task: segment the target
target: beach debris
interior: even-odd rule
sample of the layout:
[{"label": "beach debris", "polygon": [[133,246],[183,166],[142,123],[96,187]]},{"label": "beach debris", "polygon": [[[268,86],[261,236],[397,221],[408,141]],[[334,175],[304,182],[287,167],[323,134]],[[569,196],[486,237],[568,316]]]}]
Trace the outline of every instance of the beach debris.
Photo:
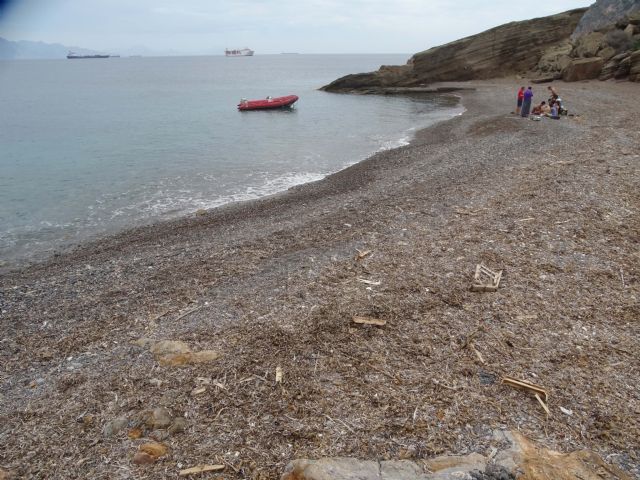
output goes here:
[{"label": "beach debris", "polygon": [[0,480],[12,480],[14,477],[15,479],[13,472],[0,469]]},{"label": "beach debris", "polygon": [[188,353],[192,351],[186,342],[179,341],[163,340],[152,345],[150,349],[151,354],[157,355]]},{"label": "beach debris", "polygon": [[374,281],[366,279],[360,278],[357,280],[368,285],[378,286],[381,285],[381,281]]},{"label": "beach debris", "polygon": [[355,256],[355,260],[358,261],[363,259],[371,254],[371,252],[370,250],[366,250],[362,251],[358,249],[356,249],[357,253]]},{"label": "beach debris", "polygon": [[204,209],[198,209],[197,211],[196,209],[195,215],[199,216],[203,216],[206,215],[207,211]]},{"label": "beach debris", "polygon": [[573,415],[573,411],[571,409],[567,409],[561,406],[560,409],[562,413],[566,415],[571,416]]},{"label": "beach debris", "polygon": [[382,319],[377,319],[372,317],[362,316],[354,316],[352,320],[354,323],[361,324],[369,325],[382,326],[386,325],[386,320]]},{"label": "beach debris", "polygon": [[143,435],[143,431],[139,428],[137,427],[130,430],[129,431],[127,435],[129,439],[134,440],[141,438]]},{"label": "beach debris", "polygon": [[502,378],[502,383],[510,386],[515,388],[522,389],[534,394],[535,397],[547,414],[551,414],[550,413],[547,403],[548,403],[548,395],[546,389],[538,385],[529,382],[506,376]]},{"label": "beach debris", "polygon": [[179,471],[179,476],[186,476],[200,473],[216,471],[221,471],[225,469],[225,465],[197,465],[197,466],[185,469]]},{"label": "beach debris", "polygon": [[155,429],[162,429],[166,428],[170,426],[172,422],[172,416],[168,409],[161,407],[159,407],[150,412],[145,412],[146,420],[145,422],[148,427]]},{"label": "beach debris", "polygon": [[206,387],[202,386],[201,387],[197,387],[192,390],[191,392],[191,396],[197,396],[202,394],[206,392]]},{"label": "beach debris", "polygon": [[283,370],[281,366],[277,366],[275,372],[275,379],[276,383],[281,383],[283,379]]},{"label": "beach debris", "polygon": [[498,290],[502,275],[502,270],[495,272],[481,264],[477,264],[474,279],[471,289],[472,291],[483,292],[494,292]]}]

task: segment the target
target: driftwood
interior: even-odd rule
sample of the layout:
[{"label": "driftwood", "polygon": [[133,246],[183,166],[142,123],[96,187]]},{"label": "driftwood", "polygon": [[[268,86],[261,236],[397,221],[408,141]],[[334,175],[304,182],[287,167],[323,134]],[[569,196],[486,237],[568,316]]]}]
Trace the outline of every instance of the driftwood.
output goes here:
[{"label": "driftwood", "polygon": [[200,465],[185,469],[179,471],[179,476],[185,476],[199,473],[215,471],[220,471],[225,469],[225,465]]},{"label": "driftwood", "polygon": [[372,317],[354,316],[353,318],[353,322],[359,324],[373,325],[378,326],[382,326],[386,325],[386,320],[373,318]]}]

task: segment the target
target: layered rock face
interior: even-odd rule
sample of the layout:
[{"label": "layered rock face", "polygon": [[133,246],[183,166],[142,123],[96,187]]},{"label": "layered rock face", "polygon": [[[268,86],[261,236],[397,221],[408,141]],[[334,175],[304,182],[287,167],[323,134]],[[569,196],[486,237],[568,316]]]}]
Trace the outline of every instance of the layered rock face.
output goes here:
[{"label": "layered rock face", "polygon": [[509,23],[478,34],[415,54],[405,66],[394,67],[382,66],[379,71],[363,74],[349,75],[335,81],[322,89],[329,91],[346,91],[392,87],[412,87],[439,81],[456,81],[502,77],[507,75],[530,71],[537,65],[540,58],[548,49],[560,47],[570,36],[587,9],[577,9],[555,15],[526,21]]},{"label": "layered rock face", "polygon": [[606,27],[612,24],[635,12],[640,12],[640,1],[636,0],[599,0],[593,4],[581,19],[572,37],[575,40],[586,34]]}]

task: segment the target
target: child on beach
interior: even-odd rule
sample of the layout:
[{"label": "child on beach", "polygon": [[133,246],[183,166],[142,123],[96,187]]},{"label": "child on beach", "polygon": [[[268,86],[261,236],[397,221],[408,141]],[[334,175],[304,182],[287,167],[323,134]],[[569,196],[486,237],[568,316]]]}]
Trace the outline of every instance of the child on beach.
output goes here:
[{"label": "child on beach", "polygon": [[516,115],[519,115],[523,103],[525,87],[523,86],[522,85],[517,93],[517,102]]}]

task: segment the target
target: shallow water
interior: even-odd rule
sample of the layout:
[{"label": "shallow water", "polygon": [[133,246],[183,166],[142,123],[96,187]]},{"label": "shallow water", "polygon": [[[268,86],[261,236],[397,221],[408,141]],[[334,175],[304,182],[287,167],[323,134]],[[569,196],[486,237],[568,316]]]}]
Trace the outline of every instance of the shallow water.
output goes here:
[{"label": "shallow water", "polygon": [[[460,112],[453,98],[438,96],[409,98],[329,94],[316,89],[343,74],[375,70],[382,64],[403,64],[409,55],[270,55],[238,58],[210,57],[120,58],[97,60],[53,60],[0,62],[0,104],[4,107],[0,120],[0,261],[7,263],[41,256],[61,246],[125,228],[235,201],[258,198],[304,182],[316,180],[356,162],[380,150],[406,144],[415,130]],[[241,98],[262,98],[297,93],[301,98],[292,111],[237,112],[236,105]]]}]

